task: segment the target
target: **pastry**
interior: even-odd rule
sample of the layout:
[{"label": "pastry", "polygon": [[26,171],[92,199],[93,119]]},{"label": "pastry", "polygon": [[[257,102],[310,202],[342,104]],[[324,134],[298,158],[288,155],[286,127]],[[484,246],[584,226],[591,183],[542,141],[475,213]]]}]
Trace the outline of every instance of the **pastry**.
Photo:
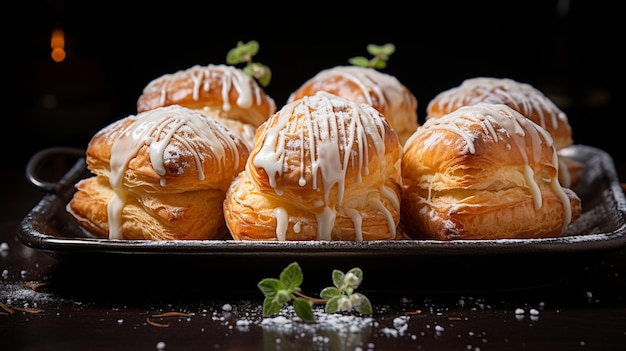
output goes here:
[{"label": "pastry", "polygon": [[366,103],[372,106],[385,116],[398,135],[401,145],[417,129],[418,123],[417,110],[418,102],[413,93],[395,77],[372,68],[359,66],[337,66],[319,72],[291,93],[287,102],[291,102],[304,96],[310,96],[319,91],[325,91],[359,103]]},{"label": "pastry", "polygon": [[223,123],[234,131],[251,147],[255,132],[257,127],[276,111],[276,103],[252,77],[244,73],[241,69],[228,65],[209,65],[205,66],[196,65],[188,69],[171,74],[165,74],[153,80],[147,84],[137,101],[137,111],[142,112],[156,108],[175,104],[198,110],[207,115]]},{"label": "pastry", "polygon": [[401,182],[400,165],[402,150],[397,135],[382,114],[368,104],[362,104],[325,92],[321,91],[311,96],[306,96],[288,103],[257,129],[256,142],[246,163],[245,170],[236,177],[228,190],[224,204],[224,217],[234,240],[308,241],[356,241],[391,240],[401,238],[396,231],[399,220]]},{"label": "pastry", "polygon": [[574,191],[560,184],[557,171],[558,167],[557,151],[549,132],[507,105],[499,104],[479,103],[459,108],[443,116],[426,120],[406,143],[402,161],[403,194],[402,199],[401,226],[408,236],[416,238],[431,238],[441,240],[474,239],[538,238],[562,236],[569,224],[581,216],[581,201]]},{"label": "pastry", "polygon": [[[460,85],[441,92],[428,103],[426,110],[426,120],[440,117],[463,106],[475,104],[480,102],[506,104],[550,132],[555,146],[559,151],[573,144],[572,130],[566,115],[557,105],[539,90],[532,85],[505,78],[477,77],[464,80]],[[578,162],[560,156],[560,181],[566,186],[571,187],[577,184],[580,172],[584,166]]]},{"label": "pastry", "polygon": [[226,191],[235,175],[243,170],[249,151],[243,141],[228,128],[195,110],[176,105],[157,108],[118,120],[100,130],[92,138],[86,150],[86,164],[94,176],[79,181],[76,185],[77,191],[67,205],[67,209],[85,229],[97,236],[115,239],[180,240],[221,238],[228,234],[222,214],[222,206]]}]

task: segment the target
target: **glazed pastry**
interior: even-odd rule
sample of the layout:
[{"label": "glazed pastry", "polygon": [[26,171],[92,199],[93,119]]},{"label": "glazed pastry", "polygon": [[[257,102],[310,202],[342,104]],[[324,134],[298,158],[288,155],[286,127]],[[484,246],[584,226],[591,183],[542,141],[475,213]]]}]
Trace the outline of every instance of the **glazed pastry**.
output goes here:
[{"label": "glazed pastry", "polygon": [[[538,89],[529,84],[506,78],[477,77],[463,81],[461,85],[444,91],[435,96],[428,104],[426,110],[426,119],[437,118],[449,113],[462,106],[471,105],[481,102],[507,105],[550,132],[555,146],[559,151],[573,144],[572,130],[567,117],[563,111]],[[560,157],[560,180],[564,186],[571,187],[578,183],[580,170],[585,166],[573,160]]]},{"label": "glazed pastry", "polygon": [[97,236],[115,239],[179,240],[220,238],[228,235],[222,213],[222,206],[226,191],[236,174],[243,170],[249,152],[243,141],[229,129],[197,111],[176,105],[158,108],[127,117],[112,123],[93,136],[86,150],[86,160],[88,168],[95,176],[81,180],[76,185],[77,191],[67,205],[68,212],[74,216],[83,227]]},{"label": "glazed pastry", "polygon": [[366,103],[372,106],[385,116],[398,135],[402,145],[417,128],[418,124],[417,109],[418,103],[416,97],[395,77],[368,67],[354,66],[339,66],[321,71],[292,92],[288,99],[288,103],[306,96],[314,95],[317,91],[325,91],[359,103]]},{"label": "glazed pastry", "polygon": [[241,69],[228,65],[213,65],[201,66],[197,65],[187,69],[171,74],[166,74],[148,83],[137,102],[137,111],[142,112],[156,108],[175,104],[198,110],[224,124],[235,131],[250,147],[253,143],[254,134],[257,127],[276,111],[275,102],[253,78],[246,74]]},{"label": "glazed pastry", "polygon": [[478,103],[462,107],[441,117],[428,119],[406,143],[402,163],[403,192],[402,201],[401,226],[409,236],[416,238],[431,238],[441,240],[474,239],[535,238],[557,237],[562,235],[569,224],[581,216],[581,202],[575,192],[559,183],[557,171],[558,167],[557,152],[550,133],[515,110],[503,104]]},{"label": "glazed pastry", "polygon": [[320,92],[288,103],[257,130],[256,143],[247,161],[245,170],[236,177],[227,193],[223,212],[228,227],[234,240],[311,241],[363,241],[400,239],[396,230],[399,222],[400,192],[400,164],[402,149],[395,132],[384,117],[370,105],[357,103],[326,92]]}]

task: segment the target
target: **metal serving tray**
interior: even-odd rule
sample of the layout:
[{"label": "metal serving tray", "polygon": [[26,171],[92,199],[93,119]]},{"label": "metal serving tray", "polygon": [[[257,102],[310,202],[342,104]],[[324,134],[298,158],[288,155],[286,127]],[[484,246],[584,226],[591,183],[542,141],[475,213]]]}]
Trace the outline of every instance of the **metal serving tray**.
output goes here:
[{"label": "metal serving tray", "polygon": [[[82,150],[63,148],[44,149],[31,158],[26,171],[28,181],[47,193],[22,220],[17,230],[17,237],[25,245],[51,254],[61,262],[60,269],[66,277],[91,277],[99,281],[145,283],[168,280],[210,289],[255,290],[257,281],[266,277],[276,277],[289,262],[298,261],[305,275],[305,284],[313,284],[317,281],[330,282],[332,269],[346,270],[359,266],[365,273],[361,289],[369,290],[418,291],[472,291],[534,288],[553,284],[567,277],[569,273],[610,252],[622,248],[626,242],[626,202],[613,161],[606,152],[590,146],[574,145],[561,152],[585,165],[580,182],[575,189],[583,203],[583,215],[570,226],[563,237],[540,239],[462,240],[454,241],[416,240],[360,242],[246,242],[230,240],[153,241],[141,240],[114,240],[98,238],[83,230],[64,209],[75,190],[73,185],[81,178],[89,176]],[[54,158],[68,155],[77,158],[76,162],[59,181],[50,182],[42,181],[37,173],[41,164]],[[228,278],[230,283],[214,283]]]}]

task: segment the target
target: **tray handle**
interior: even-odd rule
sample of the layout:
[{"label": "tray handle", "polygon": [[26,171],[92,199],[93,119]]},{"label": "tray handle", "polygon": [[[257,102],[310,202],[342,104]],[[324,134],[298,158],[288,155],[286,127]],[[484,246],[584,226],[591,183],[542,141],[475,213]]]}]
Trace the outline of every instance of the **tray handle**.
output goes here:
[{"label": "tray handle", "polygon": [[[77,179],[74,179],[76,174],[83,174],[82,171],[86,169],[85,158],[85,150],[77,148],[67,147],[50,147],[37,152],[30,158],[26,166],[26,178],[32,185],[41,190],[51,193],[59,193],[69,185],[73,185]],[[75,157],[77,160],[72,167],[62,178],[57,181],[51,181],[43,180],[40,175],[40,171],[44,164],[55,157]]]}]

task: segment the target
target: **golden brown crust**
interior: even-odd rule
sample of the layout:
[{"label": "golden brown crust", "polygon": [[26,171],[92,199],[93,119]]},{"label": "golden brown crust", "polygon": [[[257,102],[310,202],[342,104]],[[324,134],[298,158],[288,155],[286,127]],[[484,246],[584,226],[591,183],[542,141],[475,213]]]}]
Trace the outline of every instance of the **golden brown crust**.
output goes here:
[{"label": "golden brown crust", "polygon": [[569,224],[581,215],[581,201],[574,192],[561,186],[558,180],[558,161],[556,149],[548,132],[506,105],[478,103],[460,108],[444,116],[427,120],[407,143],[402,160],[403,185],[401,225],[408,235],[416,238],[424,237],[442,240],[471,239],[535,238],[560,236]]},{"label": "golden brown crust", "polygon": [[418,101],[409,89],[394,77],[371,68],[355,66],[337,66],[320,72],[293,91],[287,101],[290,102],[306,96],[312,96],[319,91],[323,91],[340,96],[352,101],[371,105],[386,117],[392,127],[398,135],[401,145],[417,129],[418,123],[417,109]]},{"label": "golden brown crust", "polygon": [[556,148],[560,149],[572,145],[572,131],[566,115],[563,111],[538,89],[526,83],[522,83],[508,78],[478,77],[467,79],[460,85],[444,91],[434,97],[427,106],[427,114],[426,119],[437,118],[449,113],[463,106],[475,104],[480,102],[496,104],[505,104],[544,128],[551,134]]},{"label": "golden brown crust", "polygon": [[276,112],[276,103],[255,80],[236,67],[225,65],[213,65],[201,66],[197,65],[190,68],[171,74],[166,74],[148,83],[137,101],[137,112],[143,112],[162,106],[179,105],[198,110],[232,128],[241,137],[251,145],[250,130],[254,130],[271,115]]},{"label": "golden brown crust", "polygon": [[[539,90],[532,85],[505,78],[477,77],[464,80],[461,85],[441,92],[432,99],[427,106],[427,115],[425,119],[438,118],[455,110],[462,106],[470,105],[482,102],[485,103],[504,104],[519,112],[548,131],[552,136],[555,147],[559,150],[563,149],[573,144],[572,130],[566,115],[561,109]],[[573,187],[578,183],[583,165],[572,160],[562,158],[559,173],[559,178],[562,184],[567,187]]]},{"label": "golden brown crust", "polygon": [[237,240],[370,240],[397,239],[396,228],[399,221],[400,177],[399,163],[402,149],[396,134],[382,115],[369,105],[356,103],[323,91],[313,96],[294,101],[286,105],[257,130],[257,140],[244,170],[230,186],[224,205],[224,212],[232,237]]},{"label": "golden brown crust", "polygon": [[67,206],[68,211],[78,219],[80,223],[95,234],[115,239],[143,239],[160,240],[183,239],[206,239],[226,236],[227,232],[221,212],[225,193],[233,178],[243,169],[249,152],[242,140],[221,124],[196,111],[179,106],[173,105],[152,110],[119,120],[102,129],[92,137],[86,152],[88,169],[95,175],[76,184],[77,191]]}]

